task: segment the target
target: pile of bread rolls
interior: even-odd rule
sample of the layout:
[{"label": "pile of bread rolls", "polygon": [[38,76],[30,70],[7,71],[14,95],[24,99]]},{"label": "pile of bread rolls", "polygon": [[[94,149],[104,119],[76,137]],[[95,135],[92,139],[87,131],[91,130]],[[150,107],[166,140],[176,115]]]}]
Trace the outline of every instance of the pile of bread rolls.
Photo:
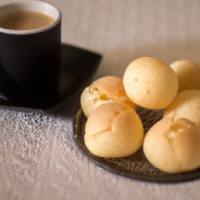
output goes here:
[{"label": "pile of bread rolls", "polygon": [[[88,87],[83,92],[81,96],[81,107],[87,119],[84,138],[85,144],[90,152],[97,156],[110,158],[125,157],[135,153],[139,149],[143,146],[144,153],[149,162],[162,171],[169,173],[178,173],[190,171],[200,167],[200,71],[200,65],[191,61],[183,60],[174,62],[170,66],[164,62],[158,59],[150,57],[143,57],[135,60],[129,64],[122,79],[114,76],[106,76],[95,81]],[[142,123],[136,111],[137,105],[147,109],[155,110],[164,109],[164,113],[163,118],[151,127],[145,136]]]}]

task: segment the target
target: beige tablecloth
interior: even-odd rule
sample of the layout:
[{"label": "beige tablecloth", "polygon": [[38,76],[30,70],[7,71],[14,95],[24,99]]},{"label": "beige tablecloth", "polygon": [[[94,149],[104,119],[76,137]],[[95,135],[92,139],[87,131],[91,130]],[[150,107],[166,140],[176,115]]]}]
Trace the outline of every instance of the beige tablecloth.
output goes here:
[{"label": "beige tablecloth", "polygon": [[[170,199],[177,200],[200,199],[200,180],[183,183],[173,184],[162,184],[145,182],[132,180],[115,175],[97,166],[81,153],[75,144],[71,136],[71,123],[65,118],[58,118],[35,113],[27,113],[0,109],[0,200],[55,200],[102,199],[111,200],[128,199],[141,200],[145,199],[152,200],[159,199],[166,200]],[[62,39],[63,43],[67,43],[103,54],[104,58],[96,75],[95,79],[102,76],[109,75],[116,75],[122,77],[125,69],[130,62],[138,57],[151,56],[161,59],[168,63],[181,59],[189,59],[200,63],[200,27],[199,23],[200,17],[200,0],[194,0],[190,1],[186,0],[48,0],[61,10],[63,16],[62,27]],[[10,0],[0,0],[0,5],[10,2]]]}]

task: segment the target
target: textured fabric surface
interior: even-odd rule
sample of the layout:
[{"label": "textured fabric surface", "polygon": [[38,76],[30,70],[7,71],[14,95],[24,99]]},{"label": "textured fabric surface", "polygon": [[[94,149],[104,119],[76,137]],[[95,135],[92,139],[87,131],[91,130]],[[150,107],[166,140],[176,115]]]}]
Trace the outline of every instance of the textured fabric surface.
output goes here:
[{"label": "textured fabric surface", "polygon": [[[72,135],[71,123],[67,118],[61,118],[34,113],[27,113],[0,109],[0,200],[42,200],[105,199],[110,200],[129,199],[141,200],[146,199],[150,200],[160,199],[164,200],[171,199],[177,200],[200,199],[200,180],[183,183],[173,184],[158,184],[132,180],[115,175],[97,166],[81,153],[74,142]],[[130,62],[138,57],[147,56],[154,56],[168,63],[172,62],[179,59],[189,59],[200,63],[199,51],[200,53],[200,27],[198,24],[200,17],[200,0],[189,1],[185,0],[108,0],[48,0],[61,10],[63,16],[62,27],[62,39],[63,43],[67,43],[103,54],[104,58],[94,79],[106,75],[116,75],[122,77],[125,69]],[[10,2],[12,0],[0,0],[0,5]]]}]

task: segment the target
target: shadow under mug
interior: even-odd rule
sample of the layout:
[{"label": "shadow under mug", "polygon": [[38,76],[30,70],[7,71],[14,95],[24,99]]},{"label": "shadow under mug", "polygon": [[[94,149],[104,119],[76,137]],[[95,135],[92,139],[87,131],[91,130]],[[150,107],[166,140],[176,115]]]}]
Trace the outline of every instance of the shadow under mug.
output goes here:
[{"label": "shadow under mug", "polygon": [[56,7],[46,2],[38,1],[34,1],[25,1],[8,4],[0,7],[0,17],[14,13],[23,11],[38,12],[51,16],[54,20],[54,22],[47,26],[38,29],[26,30],[13,30],[5,29],[0,27],[0,92],[6,95],[9,100],[19,102],[33,103],[39,103],[44,102],[55,95],[57,91],[60,67],[61,53],[61,13]]}]

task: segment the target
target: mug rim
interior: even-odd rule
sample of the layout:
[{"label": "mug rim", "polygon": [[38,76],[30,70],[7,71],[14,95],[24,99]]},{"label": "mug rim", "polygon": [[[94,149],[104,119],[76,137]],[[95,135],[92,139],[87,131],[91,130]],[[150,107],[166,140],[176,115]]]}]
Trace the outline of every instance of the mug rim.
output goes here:
[{"label": "mug rim", "polygon": [[[52,28],[56,26],[61,20],[61,11],[54,5],[50,3],[45,1],[33,0],[26,1],[20,0],[20,1],[8,3],[1,6],[0,5],[0,9],[3,9],[3,7],[11,6],[16,5],[29,4],[33,3],[43,5],[50,6],[55,9],[58,15],[58,17],[50,24],[46,26],[40,28],[28,30],[19,30],[7,29],[0,27],[0,33],[10,34],[17,35],[25,35],[34,34],[38,33],[43,32]],[[43,14],[45,14],[41,12],[39,10],[38,12]],[[31,10],[26,10],[29,11]]]}]

